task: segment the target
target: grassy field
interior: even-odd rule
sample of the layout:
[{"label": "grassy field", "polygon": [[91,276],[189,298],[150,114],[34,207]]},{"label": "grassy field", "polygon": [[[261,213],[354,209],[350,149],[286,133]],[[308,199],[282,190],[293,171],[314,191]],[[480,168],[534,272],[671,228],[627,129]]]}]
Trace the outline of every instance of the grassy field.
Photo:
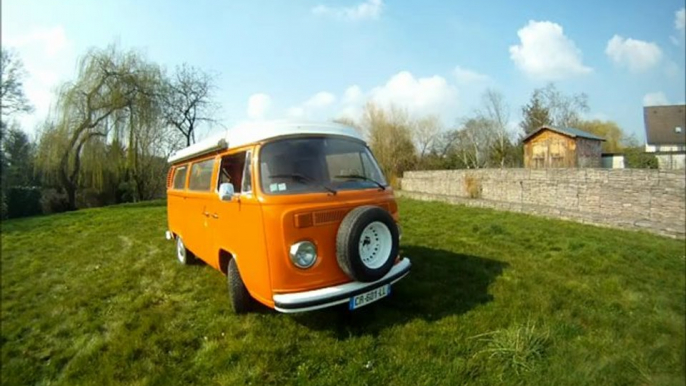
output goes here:
[{"label": "grassy field", "polygon": [[158,204],[120,206],[2,223],[1,341],[2,361],[0,380],[6,385],[187,384],[438,385],[530,384],[535,385],[683,385],[685,381],[686,273],[684,242],[644,234],[605,229],[523,215],[401,199],[400,206],[404,227],[403,254],[412,257],[414,268],[410,275],[394,287],[393,296],[352,313],[339,308],[292,316],[263,311],[239,317],[230,312],[223,275],[205,265],[181,266],[174,257],[174,244],[163,239],[166,222],[165,207]]}]

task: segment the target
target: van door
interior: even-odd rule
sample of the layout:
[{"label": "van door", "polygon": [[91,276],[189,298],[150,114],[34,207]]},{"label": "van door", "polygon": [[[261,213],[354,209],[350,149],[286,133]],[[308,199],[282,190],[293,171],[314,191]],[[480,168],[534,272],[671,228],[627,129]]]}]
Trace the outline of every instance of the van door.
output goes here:
[{"label": "van door", "polygon": [[236,194],[231,201],[221,201],[218,196],[212,208],[212,217],[216,221],[213,225],[214,247],[217,254],[216,267],[222,270],[227,268],[220,265],[226,262],[219,261],[219,251],[224,250],[236,258],[242,278],[252,296],[265,303],[271,302],[271,292],[262,219],[262,213],[259,201],[253,191],[254,181],[252,170],[254,169],[252,151],[248,150],[222,157],[217,188],[223,182],[233,183]]},{"label": "van door", "polygon": [[241,222],[241,214],[240,207],[245,161],[247,152],[239,152],[222,156],[217,158],[218,170],[218,175],[214,189],[218,194],[219,186],[223,183],[232,183],[235,193],[231,201],[222,201],[217,193],[213,199],[210,208],[211,228],[212,238],[210,242],[212,246],[214,256],[213,261],[209,263],[216,268],[222,270],[226,270],[221,265],[227,263],[220,261],[219,256],[222,249],[232,254],[236,253],[237,246],[235,241],[240,238],[242,234],[240,226]]},{"label": "van door", "polygon": [[216,163],[214,158],[198,161],[191,163],[185,206],[186,216],[188,223],[185,230],[184,241],[186,245],[196,256],[209,263],[213,260],[214,255],[212,252],[212,234],[210,212],[210,207],[216,195],[213,189],[214,185],[212,182]]},{"label": "van door", "polygon": [[173,166],[172,174],[173,172],[172,180],[168,188],[167,195],[168,229],[176,235],[181,235],[185,243],[185,233],[187,226],[185,216],[186,185],[188,168],[188,164],[182,164]]}]

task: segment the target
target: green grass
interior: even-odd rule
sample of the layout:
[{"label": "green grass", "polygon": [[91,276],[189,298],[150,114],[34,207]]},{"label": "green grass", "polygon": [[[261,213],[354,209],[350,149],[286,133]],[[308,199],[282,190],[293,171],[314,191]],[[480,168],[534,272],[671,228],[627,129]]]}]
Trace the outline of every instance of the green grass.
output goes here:
[{"label": "green grass", "polygon": [[166,222],[165,207],[158,204],[121,206],[4,222],[2,228],[1,382],[5,384],[78,385],[113,384],[159,385],[180,384],[273,384],[360,385],[364,384],[457,385],[529,384],[534,385],[683,385],[685,356],[686,271],[684,242],[641,233],[605,229],[511,213],[405,200],[399,201],[404,228],[403,253],[413,259],[413,272],[394,287],[392,297],[351,313],[339,308],[291,316],[264,311],[242,316],[233,316],[228,304],[224,275],[204,265],[181,267],[174,257],[174,244],[163,239]]}]

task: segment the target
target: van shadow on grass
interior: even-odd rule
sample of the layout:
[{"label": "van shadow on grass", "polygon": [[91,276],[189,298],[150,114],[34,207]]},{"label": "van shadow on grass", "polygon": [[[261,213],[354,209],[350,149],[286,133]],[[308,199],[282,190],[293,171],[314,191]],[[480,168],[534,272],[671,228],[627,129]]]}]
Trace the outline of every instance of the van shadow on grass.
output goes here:
[{"label": "van shadow on grass", "polygon": [[412,262],[412,269],[409,275],[393,286],[391,296],[355,311],[348,311],[347,305],[318,311],[294,315],[294,320],[307,327],[317,330],[331,330],[341,339],[368,334],[377,334],[383,329],[417,319],[432,321],[438,320],[447,316],[464,314],[477,306],[490,302],[494,299],[488,292],[489,287],[509,264],[491,259],[418,246],[406,246],[401,248],[402,255],[410,258]]}]

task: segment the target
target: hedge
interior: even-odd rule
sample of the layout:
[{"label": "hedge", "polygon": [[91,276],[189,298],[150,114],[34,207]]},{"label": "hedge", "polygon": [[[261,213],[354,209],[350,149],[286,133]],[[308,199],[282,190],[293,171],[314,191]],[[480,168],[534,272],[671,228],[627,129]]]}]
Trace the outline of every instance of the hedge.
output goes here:
[{"label": "hedge", "polygon": [[17,186],[8,188],[6,197],[7,211],[7,218],[14,218],[38,215],[42,213],[41,198],[41,189],[37,187],[24,187]]}]

